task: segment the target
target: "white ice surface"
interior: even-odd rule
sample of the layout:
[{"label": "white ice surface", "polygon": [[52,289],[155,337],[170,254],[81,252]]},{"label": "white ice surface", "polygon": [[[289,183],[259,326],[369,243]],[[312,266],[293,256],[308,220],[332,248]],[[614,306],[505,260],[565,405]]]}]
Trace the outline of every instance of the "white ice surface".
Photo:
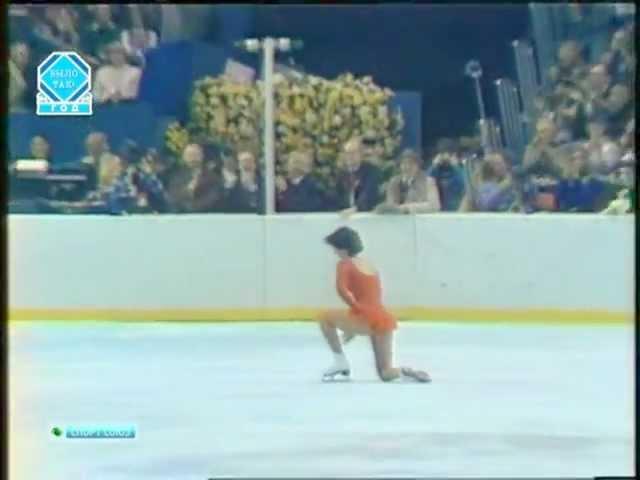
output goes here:
[{"label": "white ice surface", "polygon": [[[10,333],[10,414],[11,480],[148,480],[204,480],[213,476],[420,476],[424,477],[463,476],[505,477],[631,475],[633,468],[633,330],[629,327],[569,327],[404,323],[397,335],[397,363],[426,368],[434,379],[432,384],[384,384],[376,379],[368,339],[360,337],[346,348],[354,369],[354,381],[346,384],[322,384],[318,378],[331,359],[315,324],[231,324],[13,323]],[[69,440],[51,436],[51,427],[99,422],[138,425],[137,440]]]}]

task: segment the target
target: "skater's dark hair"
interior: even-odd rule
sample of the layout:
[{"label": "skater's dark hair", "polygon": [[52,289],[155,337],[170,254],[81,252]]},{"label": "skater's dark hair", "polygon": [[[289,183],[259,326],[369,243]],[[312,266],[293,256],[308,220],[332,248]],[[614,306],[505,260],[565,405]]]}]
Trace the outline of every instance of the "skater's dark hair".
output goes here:
[{"label": "skater's dark hair", "polygon": [[331,246],[337,249],[346,251],[350,257],[356,256],[358,254],[363,251],[363,245],[359,234],[354,230],[348,227],[341,227],[325,238],[325,242]]}]

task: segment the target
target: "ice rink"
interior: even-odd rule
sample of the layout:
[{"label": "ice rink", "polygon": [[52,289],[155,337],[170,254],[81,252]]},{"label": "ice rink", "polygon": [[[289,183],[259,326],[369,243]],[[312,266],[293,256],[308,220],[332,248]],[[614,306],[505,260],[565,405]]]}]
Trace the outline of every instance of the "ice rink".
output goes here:
[{"label": "ice rink", "polygon": [[[313,477],[336,476],[507,477],[629,475],[633,474],[634,377],[632,326],[552,326],[492,324],[402,323],[397,338],[397,363],[426,368],[435,380],[430,384],[384,384],[376,379],[368,340],[360,337],[347,347],[355,378],[348,384],[323,384],[318,379],[332,359],[315,325],[308,323],[239,324],[159,323],[23,323],[10,326],[10,414],[11,480],[57,479],[92,480],[201,480],[222,476]],[[51,427],[85,423],[136,424],[139,438],[133,440],[70,440],[51,436]]]}]

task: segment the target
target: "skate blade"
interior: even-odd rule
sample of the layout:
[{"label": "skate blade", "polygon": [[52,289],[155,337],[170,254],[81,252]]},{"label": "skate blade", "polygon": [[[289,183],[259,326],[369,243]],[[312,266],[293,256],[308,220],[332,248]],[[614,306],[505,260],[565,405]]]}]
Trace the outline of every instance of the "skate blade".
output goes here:
[{"label": "skate blade", "polygon": [[342,371],[323,375],[322,382],[327,383],[331,383],[348,382],[351,380],[350,371]]}]

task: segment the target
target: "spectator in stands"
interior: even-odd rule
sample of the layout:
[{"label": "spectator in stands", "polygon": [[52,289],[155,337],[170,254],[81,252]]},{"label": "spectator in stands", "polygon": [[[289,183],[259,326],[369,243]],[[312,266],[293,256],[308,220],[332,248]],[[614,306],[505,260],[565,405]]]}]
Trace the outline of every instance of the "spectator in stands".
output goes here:
[{"label": "spectator in stands", "polygon": [[239,178],[227,197],[225,210],[230,212],[239,213],[262,213],[264,210],[264,195],[263,182],[261,176],[258,171],[256,159],[255,155],[251,151],[245,150],[241,150],[238,154],[237,159],[239,167]]},{"label": "spectator in stands", "polygon": [[616,31],[611,40],[610,51],[603,55],[602,62],[607,68],[607,70],[615,82],[623,84],[629,88],[633,88],[633,81],[635,66],[635,58],[634,45],[635,27],[634,24]]},{"label": "spectator in stands", "polygon": [[32,159],[45,160],[51,162],[51,147],[49,141],[42,135],[37,135],[32,138],[30,144],[30,154]]},{"label": "spectator in stands", "polygon": [[103,190],[99,191],[99,194],[106,203],[108,211],[112,214],[118,214],[135,213],[138,209],[144,205],[135,184],[135,167],[141,158],[141,151],[135,142],[127,141],[119,151],[118,160],[118,166],[115,180],[110,186]]},{"label": "spectator in stands", "polygon": [[585,145],[587,153],[587,159],[589,170],[601,174],[606,174],[612,170],[619,161],[621,157],[621,152],[619,146],[606,134],[607,124],[607,119],[605,115],[595,115],[589,118],[587,127],[589,137]]},{"label": "spectator in stands", "polygon": [[203,147],[195,142],[185,147],[182,158],[182,165],[175,170],[170,180],[168,188],[168,194],[171,210],[180,213],[200,213],[213,212],[219,209],[222,198],[222,183],[219,176],[215,170],[215,159],[205,159]]},{"label": "spectator in stands", "polygon": [[411,150],[405,150],[400,157],[400,174],[391,179],[386,189],[386,201],[376,208],[376,213],[402,213],[406,214],[439,212],[441,208],[439,195],[436,183],[433,177],[427,175],[423,170],[422,160],[416,152]]},{"label": "spectator in stands", "polygon": [[156,174],[165,187],[165,189],[169,186],[174,175],[180,168],[179,161],[171,151],[165,146],[159,150],[151,149],[148,153],[148,155],[153,155],[154,170]]},{"label": "spectator in stands", "polygon": [[362,158],[365,163],[380,168],[384,162],[384,148],[381,139],[373,132],[367,132],[362,138]]},{"label": "spectator in stands", "polygon": [[596,212],[598,200],[604,191],[604,186],[602,181],[590,175],[587,159],[588,152],[583,148],[578,148],[571,157],[566,167],[564,178],[558,183],[557,190],[557,196],[558,210],[565,212]]},{"label": "spectator in stands", "polygon": [[104,54],[104,49],[108,46],[120,40],[122,33],[121,29],[116,25],[112,18],[112,6],[107,4],[102,4],[93,6],[92,11],[94,19],[83,33],[82,38],[82,44],[89,54],[98,58],[103,58]]},{"label": "spectator in stands", "polygon": [[603,113],[607,118],[608,130],[611,135],[617,137],[623,134],[625,127],[629,120],[635,116],[635,104],[632,98],[630,89],[626,85],[616,84],[611,88],[610,93],[602,104],[603,108]]},{"label": "spectator in stands", "polygon": [[588,77],[585,83],[586,100],[586,112],[588,116],[597,115],[606,112],[606,101],[611,89],[611,78],[605,66],[600,64],[594,66],[590,69]]},{"label": "spectator in stands", "polygon": [[558,154],[554,143],[557,133],[557,129],[553,120],[547,117],[540,118],[536,125],[536,132],[535,136],[531,142],[527,147],[524,154],[523,162],[523,166],[527,168],[536,164],[543,164],[550,167],[558,165]]},{"label": "spectator in stands", "polygon": [[232,191],[236,186],[239,179],[238,176],[238,164],[237,160],[232,153],[225,150],[221,151],[222,163],[222,171],[221,171],[224,189],[226,194]]},{"label": "spectator in stands", "polygon": [[123,31],[121,35],[121,41],[129,58],[133,64],[143,66],[145,58],[144,55],[145,51],[151,48],[155,48],[158,44],[158,34],[152,30],[145,29],[141,12],[138,5],[128,5],[129,9],[131,21],[131,28]]},{"label": "spectator in stands", "polygon": [[469,187],[461,203],[460,211],[465,212],[477,211],[492,212],[504,212],[512,210],[519,203],[513,177],[509,170],[510,160],[506,152],[497,152],[488,155],[481,164],[479,169],[472,177],[472,183]]},{"label": "spectator in stands", "polygon": [[26,43],[20,42],[16,42],[11,45],[8,69],[9,77],[9,105],[10,111],[20,111],[26,109],[26,95],[28,90],[27,81],[25,75],[25,71],[29,63],[30,51]]},{"label": "spectator in stands", "polygon": [[163,184],[158,175],[162,169],[161,162],[158,154],[155,149],[149,149],[142,158],[140,165],[136,170],[134,178],[134,183],[138,191],[140,198],[139,205],[154,213],[166,213],[169,209],[169,205],[167,195]]},{"label": "spectator in stands", "polygon": [[571,40],[562,43],[558,50],[558,63],[549,69],[549,77],[554,85],[567,81],[573,83],[579,83],[583,81],[587,73],[580,45],[575,41]]},{"label": "spectator in stands", "polygon": [[454,141],[450,139],[443,139],[438,143],[437,150],[437,154],[427,172],[427,174],[434,179],[436,183],[441,205],[443,211],[457,211],[463,196],[465,187],[464,174],[461,168],[456,146]]},{"label": "spectator in stands", "polygon": [[87,173],[89,180],[89,190],[105,190],[111,187],[119,173],[120,169],[120,162],[117,156],[111,153],[107,138],[105,134],[101,132],[92,132],[87,137],[85,141],[85,146],[87,153],[80,161],[83,166],[87,169]]},{"label": "spectator in stands", "polygon": [[34,22],[34,35],[41,41],[49,45],[49,50],[77,50],[80,43],[80,37],[76,29],[77,16],[70,6],[60,5],[47,5],[43,7],[39,6],[31,11]]},{"label": "spectator in stands", "polygon": [[342,171],[339,175],[337,183],[337,201],[339,209],[346,209],[345,213],[362,212],[368,212],[375,208],[380,201],[381,173],[377,167],[364,159],[364,148],[360,138],[352,138],[343,147],[342,158],[344,163]]},{"label": "spectator in stands", "polygon": [[107,53],[109,60],[109,65],[102,66],[97,70],[94,86],[94,97],[97,103],[113,102],[115,103],[124,100],[132,100],[137,97],[141,73],[141,68],[127,64],[125,51],[121,44],[117,43],[113,43],[107,47]]},{"label": "spectator in stands", "polygon": [[309,173],[313,163],[313,156],[311,152],[298,150],[290,153],[287,160],[287,178],[280,176],[276,177],[277,201],[277,210],[280,212],[318,212],[327,210],[327,200],[320,188],[318,184]]},{"label": "spectator in stands", "polygon": [[539,125],[538,134],[525,153],[525,160],[522,167],[516,167],[515,172],[516,180],[515,185],[519,206],[527,213],[538,211],[552,211],[556,209],[556,191],[557,185],[562,176],[563,158],[559,150],[548,142],[548,138],[553,134],[555,127],[552,123]]},{"label": "spectator in stands", "polygon": [[631,118],[627,124],[624,132],[620,139],[620,146],[623,152],[623,156],[631,153],[635,162],[635,118]]},{"label": "spectator in stands", "polygon": [[569,142],[586,136],[586,115],[584,105],[584,96],[578,85],[567,81],[563,81],[556,86],[549,105],[549,110],[553,112],[553,117],[558,130],[554,140],[558,143]]}]

